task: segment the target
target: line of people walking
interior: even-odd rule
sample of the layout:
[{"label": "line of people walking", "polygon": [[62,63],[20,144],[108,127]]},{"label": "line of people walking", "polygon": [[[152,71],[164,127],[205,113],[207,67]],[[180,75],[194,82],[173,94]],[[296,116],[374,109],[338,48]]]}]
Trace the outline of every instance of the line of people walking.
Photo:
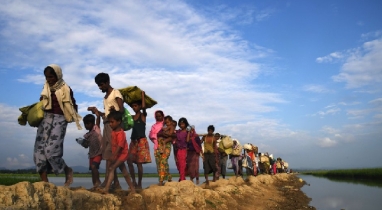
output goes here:
[{"label": "line of people walking", "polygon": [[[261,168],[257,158],[262,158],[261,154],[257,157],[257,147],[248,144],[244,145],[245,153],[242,154],[242,147],[238,140],[216,133],[213,125],[208,126],[206,134],[198,134],[193,126],[183,117],[177,121],[169,115],[165,115],[161,109],[154,112],[155,122],[151,128],[147,139],[146,134],[146,120],[147,116],[145,100],[145,92],[141,91],[140,99],[128,103],[135,113],[131,116],[133,123],[129,145],[124,131],[127,129],[125,120],[127,111],[124,107],[124,99],[119,90],[112,87],[110,83],[110,76],[106,73],[100,73],[95,76],[95,82],[98,87],[105,95],[103,99],[103,110],[96,107],[87,107],[91,113],[82,118],[87,132],[79,143],[86,148],[89,148],[89,169],[92,173],[93,189],[106,193],[111,189],[121,189],[116,170],[120,169],[132,193],[137,189],[141,189],[144,170],[143,164],[151,163],[149,140],[153,143],[155,161],[160,185],[173,180],[169,170],[168,161],[172,151],[179,174],[179,181],[185,180],[188,175],[191,181],[199,185],[199,158],[202,158],[206,187],[210,184],[209,174],[212,174],[212,182],[226,177],[227,168],[232,168],[236,176],[242,176],[243,162],[247,170],[247,174],[256,176]],[[47,173],[65,173],[65,186],[69,186],[73,181],[73,171],[65,162],[63,158],[63,143],[68,123],[75,122],[78,129],[82,129],[80,123],[81,117],[78,113],[78,107],[72,90],[63,79],[62,69],[57,65],[52,63],[44,69],[45,83],[40,98],[43,114],[41,121],[38,126],[34,149],[34,159],[37,171],[40,175],[42,181],[48,182]],[[102,160],[106,160],[106,173],[104,182],[100,181],[98,169]],[[137,168],[138,179],[135,178],[135,164]],[[103,132],[100,131],[101,119],[103,124]]]}]

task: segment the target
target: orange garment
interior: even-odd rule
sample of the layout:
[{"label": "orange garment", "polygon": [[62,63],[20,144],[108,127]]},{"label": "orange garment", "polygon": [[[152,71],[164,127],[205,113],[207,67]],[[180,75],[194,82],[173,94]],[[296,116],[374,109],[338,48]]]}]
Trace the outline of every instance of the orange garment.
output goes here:
[{"label": "orange garment", "polygon": [[117,154],[117,159],[121,161],[126,161],[128,156],[128,145],[126,140],[126,136],[125,132],[121,129],[120,131],[112,131],[111,135],[112,141],[111,140],[112,154],[113,152],[114,154],[118,147],[121,147],[122,149],[118,155]]}]

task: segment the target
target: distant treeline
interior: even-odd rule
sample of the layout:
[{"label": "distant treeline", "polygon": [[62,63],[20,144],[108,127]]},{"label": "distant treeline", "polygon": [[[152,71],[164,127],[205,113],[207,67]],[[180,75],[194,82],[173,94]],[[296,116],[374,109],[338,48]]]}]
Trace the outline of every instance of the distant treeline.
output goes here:
[{"label": "distant treeline", "polygon": [[337,178],[358,179],[367,179],[382,180],[382,168],[369,168],[365,169],[349,169],[329,170],[317,170],[307,171],[301,172],[304,174],[323,177],[333,178]]},{"label": "distant treeline", "polygon": [[31,169],[33,168],[29,169],[19,169],[15,170],[3,169],[0,170],[0,174],[35,174],[37,173],[35,168]]}]

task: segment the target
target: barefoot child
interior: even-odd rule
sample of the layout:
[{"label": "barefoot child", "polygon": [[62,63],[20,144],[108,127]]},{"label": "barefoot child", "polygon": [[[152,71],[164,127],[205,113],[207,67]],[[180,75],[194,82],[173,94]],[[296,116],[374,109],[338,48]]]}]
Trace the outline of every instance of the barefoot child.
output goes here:
[{"label": "barefoot child", "polygon": [[99,177],[99,171],[98,171],[100,163],[102,159],[102,154],[101,145],[102,137],[101,132],[99,127],[100,123],[100,117],[98,113],[97,114],[97,119],[91,114],[86,115],[83,119],[83,120],[85,127],[89,132],[84,135],[84,138],[87,140],[81,145],[85,147],[85,148],[89,148],[89,170],[91,170],[92,174],[92,180],[93,186],[94,188],[98,187],[101,183]]},{"label": "barefoot child", "polygon": [[109,124],[112,129],[111,138],[111,146],[112,150],[111,161],[111,165],[108,170],[108,177],[105,188],[103,190],[104,193],[108,193],[111,183],[113,180],[115,175],[114,171],[118,168],[120,169],[128,185],[131,190],[131,193],[135,193],[135,188],[131,180],[128,172],[124,162],[128,159],[128,146],[125,133],[121,126],[122,120],[122,113],[115,111],[111,111],[107,117]]},{"label": "barefoot child", "polygon": [[[135,113],[133,116],[134,121],[134,125],[132,129],[131,137],[131,141],[129,147],[129,156],[127,161],[130,173],[135,186],[139,189],[143,189],[142,188],[143,166],[142,165],[147,163],[151,163],[150,151],[148,141],[145,134],[146,128],[146,119],[147,115],[145,103],[145,93],[143,90],[141,93],[141,101],[135,101],[130,104]],[[137,165],[138,171],[138,183],[136,182],[135,175],[134,167],[133,163]]]}]

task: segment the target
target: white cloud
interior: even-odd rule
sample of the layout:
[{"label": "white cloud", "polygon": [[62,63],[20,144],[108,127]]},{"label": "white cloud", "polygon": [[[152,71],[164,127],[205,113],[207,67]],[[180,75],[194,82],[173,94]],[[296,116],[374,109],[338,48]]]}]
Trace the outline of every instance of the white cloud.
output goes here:
[{"label": "white cloud", "polygon": [[333,147],[337,145],[337,142],[327,137],[324,138],[320,139],[319,140],[318,145],[321,147],[325,147],[323,148],[329,147]]},{"label": "white cloud", "polygon": [[324,93],[333,92],[324,86],[322,85],[309,84],[311,85],[305,85],[303,88],[304,91],[311,92],[320,93]]},{"label": "white cloud", "polygon": [[316,62],[321,63],[323,63],[335,61],[339,59],[343,58],[344,55],[340,52],[333,52],[328,55],[321,57],[316,58]]},{"label": "white cloud", "polygon": [[34,166],[33,160],[27,156],[23,154],[20,154],[16,157],[7,157],[5,162],[2,166],[8,169],[15,169],[28,168]]},{"label": "white cloud", "polygon": [[380,38],[371,41],[365,42],[362,47],[358,49],[354,49],[350,51],[349,55],[346,56],[346,60],[342,66],[341,71],[338,75],[333,76],[332,79],[336,82],[345,82],[347,88],[359,88],[365,86],[369,86],[380,89],[382,81],[382,39]]},{"label": "white cloud", "polygon": [[340,112],[341,110],[341,109],[337,107],[333,108],[330,108],[329,106],[329,108],[323,111],[320,111],[315,114],[311,115],[314,116],[320,116],[321,118],[327,115],[334,115]]}]

